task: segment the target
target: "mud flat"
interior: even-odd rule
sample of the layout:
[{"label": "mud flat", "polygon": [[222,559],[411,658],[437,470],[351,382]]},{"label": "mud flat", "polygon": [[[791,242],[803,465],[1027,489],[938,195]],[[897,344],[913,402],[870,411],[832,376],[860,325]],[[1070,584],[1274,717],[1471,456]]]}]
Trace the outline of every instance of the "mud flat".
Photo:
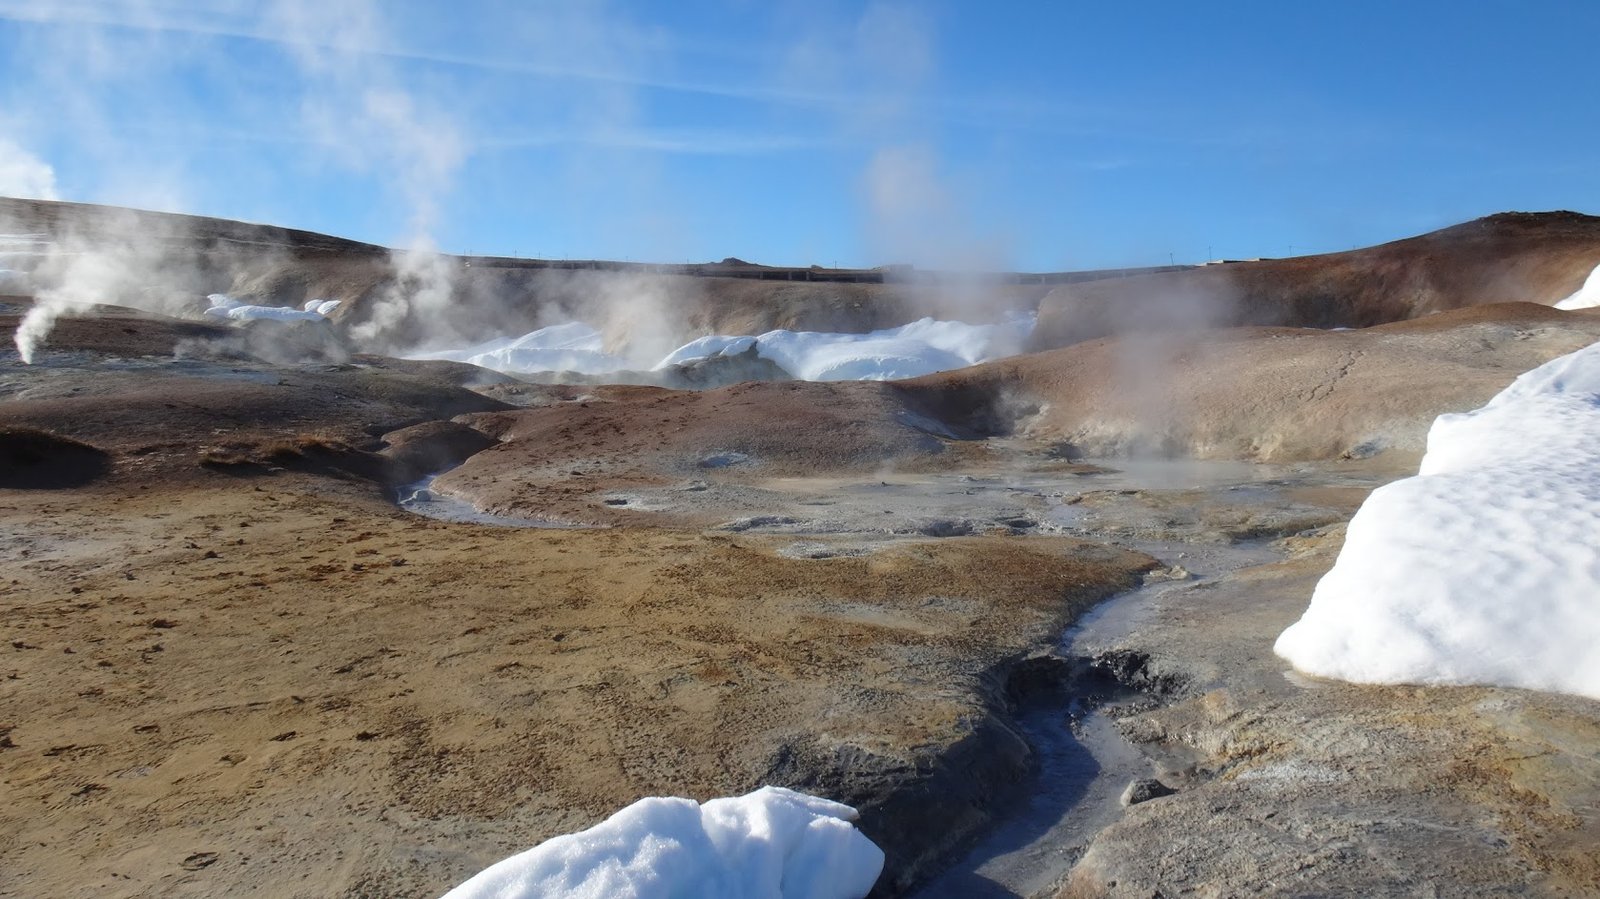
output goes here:
[{"label": "mud flat", "polygon": [[[1185,525],[1187,539],[1118,541],[1151,554],[1168,567],[1148,573],[1145,586],[1098,605],[1067,632],[1050,661],[1051,687],[1019,698],[1016,721],[1035,747],[1037,764],[1011,813],[917,896],[1420,895],[1447,884],[1451,895],[1592,895],[1600,885],[1593,849],[1600,837],[1600,703],[1573,697],[1493,688],[1368,687],[1313,680],[1296,674],[1270,651],[1277,634],[1300,615],[1316,581],[1333,562],[1344,528],[1336,523],[1285,536],[1215,542]],[[1303,470],[1298,483],[1212,487],[1211,495],[1283,508],[1283,489],[1343,506],[1372,487],[1372,474]],[[1124,808],[1123,790],[1136,780],[1156,781],[1169,793]],[[1130,498],[1153,511],[1194,491],[1141,491]],[[1105,522],[1147,533],[1151,522],[1129,506]],[[1228,514],[1211,518],[1228,528]]]},{"label": "mud flat", "polygon": [[[205,340],[184,322],[123,313],[66,321],[35,367],[0,348],[0,450],[30,475],[0,490],[1,621],[8,635],[0,718],[0,894],[431,896],[521,847],[589,825],[643,795],[731,796],[773,782],[852,803],[888,858],[881,894],[1093,895],[1449,892],[1583,895],[1597,892],[1598,704],[1500,689],[1358,688],[1291,677],[1269,651],[1337,550],[1342,525],[1369,489],[1405,471],[1392,450],[1337,463],[1184,463],[1073,459],[1058,430],[985,437],[967,413],[1010,391],[997,368],[931,402],[933,384],[745,384],[706,392],[481,384],[470,367],[365,358],[285,364],[232,355],[173,356],[181,342]],[[1592,326],[1582,317],[1482,348],[1481,388],[1496,361],[1550,353]],[[501,520],[441,521],[396,506],[395,487],[449,469],[429,489]],[[1121,809],[1125,781],[1149,774],[1176,792]],[[1070,380],[1031,387],[1046,402],[1070,397]],[[585,528],[507,527],[521,519],[559,520]]]},{"label": "mud flat", "polygon": [[[1341,526],[1368,491],[1390,475],[1357,463],[1294,466],[1150,459],[1096,459],[1064,465],[1012,441],[992,441],[987,462],[968,473],[885,473],[880,477],[786,477],[719,483],[702,481],[606,494],[641,517],[717,522],[710,531],[781,539],[778,555],[800,559],[871,558],[899,547],[958,543],[981,534],[1023,545],[1066,535],[1148,555],[1159,563],[1144,575],[1143,585],[1095,606],[1059,638],[1002,661],[989,674],[984,723],[927,771],[904,780],[881,803],[867,800],[863,827],[877,838],[912,821],[938,821],[916,828],[906,837],[926,853],[918,864],[894,867],[879,889],[887,895],[909,888],[915,896],[1031,896],[1051,893],[1101,832],[1124,817],[1120,796],[1132,780],[1160,778],[1185,787],[1198,778],[1202,752],[1174,740],[1129,740],[1126,723],[1204,688],[1196,668],[1154,658],[1142,639],[1168,639],[1148,630],[1177,593],[1205,595],[1237,588],[1236,579],[1265,565],[1279,564],[1301,545]],[[975,799],[982,813],[952,818],[950,805],[929,804],[928,794],[953,793]],[[847,613],[893,625],[876,611],[856,606]],[[843,783],[812,782],[835,796],[850,789]],[[981,799],[970,793],[973,782],[982,783]]]},{"label": "mud flat", "polygon": [[947,869],[912,894],[921,897],[1045,895],[1067,875],[1099,832],[1123,817],[1122,793],[1132,782],[1157,778],[1177,760],[1192,761],[1193,752],[1174,744],[1137,744],[1119,729],[1120,719],[1169,703],[1191,689],[1186,677],[1153,670],[1147,650],[1126,645],[1127,636],[1140,630],[1175,591],[1215,590],[1240,570],[1280,560],[1285,553],[1276,538],[1338,521],[1380,477],[1351,466],[1274,466],[1158,460],[1098,460],[1108,471],[1084,480],[1098,489],[1064,495],[1046,521],[1146,552],[1160,562],[1140,587],[1095,606],[1068,629],[1053,650],[1027,660],[1034,676],[1012,697],[1016,723],[1035,751],[1035,765],[1007,815]]},{"label": "mud flat", "polygon": [[1451,895],[1593,895],[1600,885],[1593,849],[1600,837],[1600,704],[1569,696],[1490,688],[1369,687],[1313,680],[1297,675],[1269,651],[1276,634],[1298,617],[1315,582],[1331,564],[1342,534],[1334,528],[1281,541],[1286,559],[1241,569],[1223,578],[1132,598],[1128,611],[1114,601],[1105,612],[1127,620],[1099,635],[1091,623],[1074,643],[1080,652],[1130,654],[1144,660],[1147,677],[1181,686],[1173,700],[1116,716],[1116,729],[1152,758],[1154,775],[1178,792],[1131,808],[1095,838],[1058,892],[1061,896],[1236,895],[1267,894],[1408,895],[1447,890]]}]

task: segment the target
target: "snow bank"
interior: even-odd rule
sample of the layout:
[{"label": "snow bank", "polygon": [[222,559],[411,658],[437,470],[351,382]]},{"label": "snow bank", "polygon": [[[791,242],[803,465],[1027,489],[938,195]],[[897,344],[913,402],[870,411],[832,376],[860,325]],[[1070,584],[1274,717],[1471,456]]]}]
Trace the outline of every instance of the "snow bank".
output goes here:
[{"label": "snow bank", "polygon": [[737,899],[842,899],[865,896],[879,875],[885,858],[881,850],[849,823],[857,816],[851,807],[782,788],[765,787],[743,797],[713,799],[701,805],[684,798],[644,798],[586,831],[560,836],[493,865],[445,895],[445,899],[528,899],[559,896],[586,899],[621,897],[695,897]]},{"label": "snow bank", "polygon": [[424,352],[407,355],[408,359],[458,361],[509,373],[553,371],[570,371],[585,374],[602,374],[623,369],[625,364],[623,360],[604,351],[602,335],[591,326],[578,321],[539,329],[517,338],[499,338],[461,349]]},{"label": "snow bank", "polygon": [[1478,411],[1440,416],[1432,426],[1419,475],[1377,489],[1355,514],[1336,565],[1319,583],[1304,617],[1281,635],[1274,650],[1306,673],[1370,683],[1490,684],[1600,697],[1600,559],[1600,347],[1599,343],[1527,372]]},{"label": "snow bank", "polygon": [[959,368],[1017,353],[1033,328],[1034,316],[1016,316],[1000,324],[980,325],[924,318],[903,326],[861,334],[776,330],[754,337],[713,336],[701,338],[669,354],[656,369],[719,354],[744,353],[753,343],[759,356],[772,361],[798,379],[814,381],[853,380],[894,380]]},{"label": "snow bank", "polygon": [[325,317],[329,315],[343,302],[338,300],[314,299],[306,301],[303,307],[303,311],[308,312],[312,312]]},{"label": "snow bank", "polygon": [[719,355],[730,356],[742,354],[757,344],[759,338],[751,336],[734,336],[711,335],[696,339],[669,354],[655,366],[655,371],[674,365],[679,365]]},{"label": "snow bank", "polygon": [[211,294],[207,298],[211,305],[205,312],[206,315],[238,321],[259,320],[293,321],[300,320],[321,321],[325,318],[324,314],[311,308],[312,304],[307,302],[305,310],[297,310],[290,308],[247,304],[223,294]]},{"label": "snow bank", "polygon": [[1565,299],[1555,304],[1555,308],[1565,310],[1573,310],[1590,308],[1600,306],[1600,265],[1597,265],[1577,292]]},{"label": "snow bank", "polygon": [[[775,330],[756,336],[707,335],[670,352],[654,368],[658,370],[719,355],[738,355],[756,346],[758,355],[773,362],[798,379],[816,381],[901,379],[959,368],[1019,352],[1034,325],[1034,316],[1017,316],[999,324],[977,325],[926,318],[900,327],[861,334]],[[585,323],[573,322],[537,330],[517,338],[500,338],[460,349],[442,349],[409,354],[407,358],[466,362],[508,373],[569,371],[600,376],[627,368],[626,360],[604,351],[601,333]]]}]

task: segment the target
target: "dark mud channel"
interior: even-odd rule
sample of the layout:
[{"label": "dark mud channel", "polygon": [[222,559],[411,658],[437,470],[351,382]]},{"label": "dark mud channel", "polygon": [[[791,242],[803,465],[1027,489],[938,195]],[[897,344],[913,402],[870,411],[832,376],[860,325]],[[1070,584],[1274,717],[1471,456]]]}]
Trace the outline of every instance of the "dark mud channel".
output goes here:
[{"label": "dark mud channel", "polygon": [[1176,550],[1172,544],[1133,546],[1169,563],[1181,552],[1193,577],[1179,581],[1161,575],[1137,589],[1105,601],[1070,628],[1052,652],[1023,663],[1024,668],[1013,675],[1011,720],[1033,751],[1033,769],[995,825],[942,872],[908,894],[923,899],[963,897],[1027,897],[1045,893],[1061,882],[1100,830],[1122,817],[1124,790],[1135,781],[1155,778],[1165,769],[1185,767],[1184,751],[1175,747],[1134,745],[1116,728],[1116,718],[1155,706],[1187,691],[1188,683],[1149,675],[1143,657],[1111,648],[1171,591],[1201,589],[1238,569],[1275,560],[1279,555],[1263,542]]}]

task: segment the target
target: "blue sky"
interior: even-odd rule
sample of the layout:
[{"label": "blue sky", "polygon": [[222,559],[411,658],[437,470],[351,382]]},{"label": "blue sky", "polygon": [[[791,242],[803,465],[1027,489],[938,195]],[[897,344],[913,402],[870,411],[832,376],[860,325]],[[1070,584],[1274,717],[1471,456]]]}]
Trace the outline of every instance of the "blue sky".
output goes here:
[{"label": "blue sky", "polygon": [[904,261],[930,266],[1048,270],[1336,250],[1401,237],[1503,209],[1600,209],[1599,69],[1592,60],[1600,2],[1085,3],[869,2],[722,0],[699,2],[380,2],[376,0],[138,0],[0,0],[0,188],[283,224],[399,246],[427,240],[453,252],[698,261],[731,255],[776,264],[868,265]]}]

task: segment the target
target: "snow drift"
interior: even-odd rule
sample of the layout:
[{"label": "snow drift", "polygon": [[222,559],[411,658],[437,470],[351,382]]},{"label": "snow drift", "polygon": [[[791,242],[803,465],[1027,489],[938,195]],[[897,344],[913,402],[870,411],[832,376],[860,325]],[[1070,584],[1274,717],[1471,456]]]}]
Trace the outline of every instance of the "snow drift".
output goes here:
[{"label": "snow drift", "polygon": [[529,899],[558,896],[585,899],[620,897],[698,897],[709,899],[856,899],[867,894],[880,873],[885,857],[880,849],[852,826],[856,813],[848,806],[782,788],[765,787],[743,797],[713,799],[701,805],[684,798],[645,798],[586,831],[560,836],[493,865],[448,893],[443,899]]},{"label": "snow drift", "polygon": [[238,321],[259,320],[298,321],[302,320],[319,321],[325,320],[326,314],[339,305],[339,301],[316,300],[308,301],[302,310],[283,307],[248,304],[223,294],[212,294],[207,297],[211,307],[204,311],[206,315]]},{"label": "snow drift", "polygon": [[1600,549],[1600,343],[1596,344],[1527,372],[1478,411],[1439,416],[1430,432],[1418,475],[1375,490],[1352,519],[1345,544],[1332,570],[1319,582],[1306,614],[1279,637],[1274,650],[1306,673],[1365,683],[1486,684],[1600,696]]},{"label": "snow drift", "polygon": [[1574,310],[1591,308],[1600,306],[1600,265],[1597,265],[1577,292],[1553,305],[1558,309],[1565,310]]},{"label": "snow drift", "polygon": [[[722,355],[738,355],[754,347],[759,356],[775,363],[795,378],[814,381],[902,379],[960,368],[1020,352],[1035,322],[1031,315],[1014,317],[1002,323],[978,325],[925,318],[899,327],[864,333],[803,332],[776,330],[755,336],[712,335],[699,338],[673,351],[653,367],[657,370]],[[501,338],[465,348],[427,351],[408,355],[413,359],[439,359],[469,363],[511,374],[550,371],[571,371],[589,375],[602,375],[626,369],[626,360],[604,351],[602,335],[590,325],[575,322],[540,329],[517,338]]]},{"label": "snow drift", "polygon": [[535,330],[520,337],[498,338],[464,348],[429,351],[409,354],[405,358],[420,360],[441,360],[463,362],[508,373],[526,373],[552,371],[566,371],[594,375],[621,370],[626,367],[623,359],[605,352],[601,332],[578,321]]},{"label": "snow drift", "polygon": [[719,354],[734,355],[755,346],[758,355],[775,363],[798,379],[813,381],[904,379],[963,367],[1017,353],[1033,327],[1033,316],[1017,317],[999,324],[979,325],[925,318],[898,327],[860,334],[776,330],[754,337],[713,336],[700,338],[671,353],[657,365],[657,369]]}]

